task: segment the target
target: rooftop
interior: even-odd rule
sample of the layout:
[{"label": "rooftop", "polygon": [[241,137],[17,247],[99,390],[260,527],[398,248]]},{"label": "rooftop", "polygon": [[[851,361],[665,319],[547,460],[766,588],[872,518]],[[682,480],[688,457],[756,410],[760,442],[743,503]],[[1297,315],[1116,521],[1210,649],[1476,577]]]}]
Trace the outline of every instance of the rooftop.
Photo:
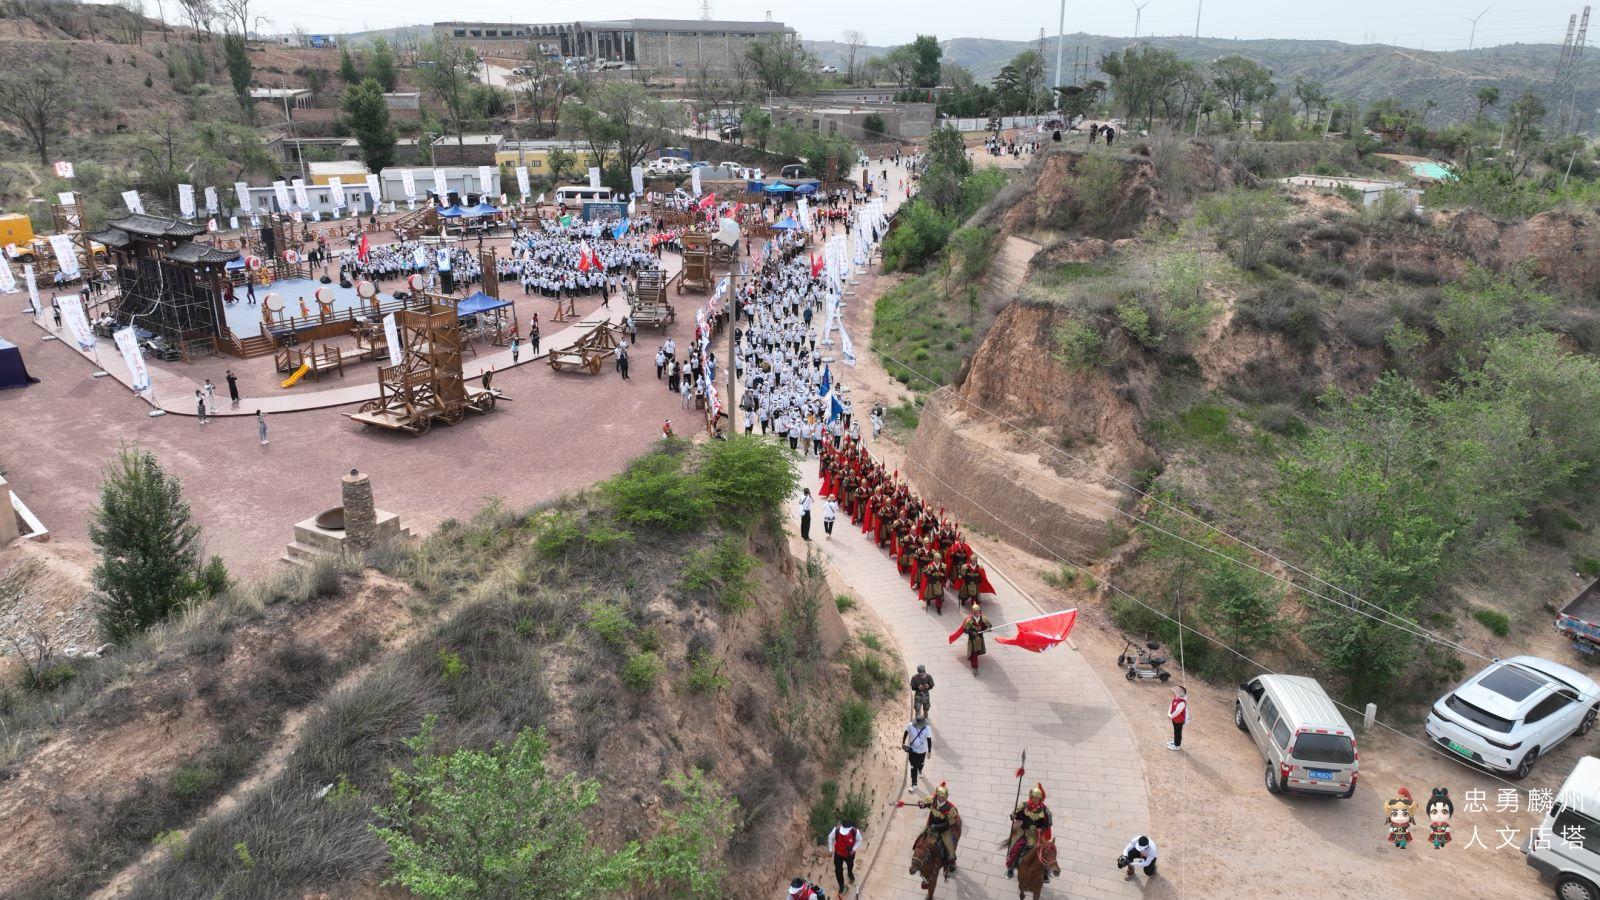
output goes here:
[{"label": "rooftop", "polygon": [[251,88],[249,93],[252,99],[261,100],[271,100],[294,99],[298,97],[310,95],[312,91],[302,88]]},{"label": "rooftop", "polygon": [[[459,137],[459,144],[469,146],[486,146],[490,145],[497,146],[504,142],[504,134],[464,134]],[[439,137],[433,143],[437,145],[446,146],[458,144],[458,139],[456,135],[447,134]]]},{"label": "rooftop", "polygon": [[156,237],[183,238],[192,237],[205,232],[204,226],[184,222],[177,219],[140,214],[131,214],[118,218],[107,218],[107,232],[118,230],[129,234]]},{"label": "rooftop", "polygon": [[559,26],[568,26],[574,24],[585,30],[645,30],[715,32],[720,31],[767,33],[794,33],[794,29],[780,22],[760,21],[653,19],[623,19],[552,23],[546,23]]},{"label": "rooftop", "polygon": [[359,161],[329,161],[325,162],[309,162],[308,167],[309,174],[313,176],[320,175],[356,175],[363,176],[367,174],[368,170],[365,164]]}]

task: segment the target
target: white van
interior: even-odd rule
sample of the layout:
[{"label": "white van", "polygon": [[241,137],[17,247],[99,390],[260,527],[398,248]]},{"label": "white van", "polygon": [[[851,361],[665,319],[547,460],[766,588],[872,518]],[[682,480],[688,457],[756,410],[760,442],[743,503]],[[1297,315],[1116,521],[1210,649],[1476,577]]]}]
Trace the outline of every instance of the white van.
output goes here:
[{"label": "white van", "polygon": [[1325,794],[1347,799],[1354,795],[1358,778],[1359,758],[1353,731],[1317,681],[1303,676],[1264,674],[1240,684],[1236,699],[1235,725],[1252,736],[1265,761],[1265,786],[1270,793],[1304,793]]},{"label": "white van", "polygon": [[1523,847],[1526,862],[1544,878],[1553,880],[1557,900],[1600,900],[1600,758],[1581,757],[1557,794],[1555,802]]},{"label": "white van", "polygon": [[577,208],[587,201],[599,201],[608,202],[613,199],[613,192],[611,188],[602,186],[597,188],[585,186],[566,186],[557,188],[554,193],[554,199],[557,205],[566,208]]}]

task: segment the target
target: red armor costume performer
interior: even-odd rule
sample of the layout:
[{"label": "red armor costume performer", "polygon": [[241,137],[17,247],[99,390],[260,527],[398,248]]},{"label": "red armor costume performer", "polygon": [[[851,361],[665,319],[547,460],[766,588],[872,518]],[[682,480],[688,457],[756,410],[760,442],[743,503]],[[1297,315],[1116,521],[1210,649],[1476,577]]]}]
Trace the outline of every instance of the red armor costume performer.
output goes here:
[{"label": "red armor costume performer", "polygon": [[976,671],[979,667],[978,657],[986,654],[984,633],[991,628],[991,624],[983,614],[980,604],[974,602],[970,608],[970,614],[965,617],[960,627],[951,636],[951,640],[960,635],[965,634],[967,639],[967,656],[972,669]]},{"label": "red armor costume performer", "polygon": [[946,863],[946,872],[953,875],[956,871],[956,847],[950,830],[957,817],[956,807],[948,800],[949,793],[946,783],[942,782],[932,795],[917,803],[917,807],[929,809],[929,813],[926,828],[927,832],[933,835],[943,852]]},{"label": "red armor costume performer", "polygon": [[[1006,862],[1006,878],[1014,877],[1017,865],[1024,852],[1038,846],[1040,842],[1052,840],[1053,817],[1051,812],[1045,804],[1045,792],[1041,783],[1037,783],[1029,792],[1028,799],[1016,809],[1010,817],[1022,827],[1019,836],[1010,849]],[[1049,872],[1046,868],[1044,880],[1049,881]]]}]

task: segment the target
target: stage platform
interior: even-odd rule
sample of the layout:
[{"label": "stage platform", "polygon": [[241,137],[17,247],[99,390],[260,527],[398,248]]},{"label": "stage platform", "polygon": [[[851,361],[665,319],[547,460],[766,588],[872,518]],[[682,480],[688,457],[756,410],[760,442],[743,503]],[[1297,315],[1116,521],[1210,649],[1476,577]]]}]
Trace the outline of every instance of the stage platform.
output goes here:
[{"label": "stage platform", "polygon": [[[300,317],[300,298],[304,298],[307,308],[314,318],[320,310],[314,298],[317,288],[324,287],[331,289],[336,296],[331,308],[336,312],[357,308],[363,305],[353,286],[345,289],[336,282],[326,285],[315,279],[287,279],[272,282],[269,286],[256,288],[256,304],[249,304],[243,288],[235,288],[235,304],[224,304],[227,323],[233,334],[241,339],[262,334],[262,321],[261,304],[268,294],[275,293],[283,298],[284,308],[280,315]],[[393,300],[392,294],[381,290],[377,298],[382,302]]]}]

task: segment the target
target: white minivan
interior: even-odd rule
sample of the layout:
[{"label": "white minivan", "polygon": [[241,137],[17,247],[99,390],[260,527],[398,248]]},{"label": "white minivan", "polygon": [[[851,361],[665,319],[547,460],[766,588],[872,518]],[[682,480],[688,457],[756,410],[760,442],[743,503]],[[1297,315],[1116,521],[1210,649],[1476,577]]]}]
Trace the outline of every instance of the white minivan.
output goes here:
[{"label": "white minivan", "polygon": [[1523,849],[1526,863],[1540,872],[1542,877],[1553,880],[1557,900],[1600,900],[1600,760],[1586,755],[1579,760],[1557,794],[1555,802],[1546,814],[1539,828],[1531,834]]}]

